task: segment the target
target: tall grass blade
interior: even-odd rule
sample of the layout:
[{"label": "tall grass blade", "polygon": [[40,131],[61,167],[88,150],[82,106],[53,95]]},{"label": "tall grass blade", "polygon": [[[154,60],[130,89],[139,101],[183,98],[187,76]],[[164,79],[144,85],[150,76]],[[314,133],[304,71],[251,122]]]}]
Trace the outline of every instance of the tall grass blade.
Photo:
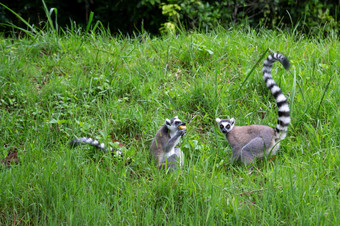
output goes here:
[{"label": "tall grass blade", "polygon": [[107,34],[107,32],[104,27],[102,23],[100,22],[102,21],[97,21],[93,27],[92,30],[92,32],[95,32],[100,24],[101,29],[102,27],[102,32],[100,33],[104,34],[102,33]]},{"label": "tall grass blade", "polygon": [[27,34],[31,36],[33,35],[30,33],[36,34],[37,32],[35,28],[31,25],[24,19],[18,14],[8,7],[2,3],[0,1],[0,5],[7,9],[8,10],[12,13],[18,18],[31,29],[31,32],[27,30],[22,28],[20,29],[19,28],[18,26],[12,25],[8,25],[12,27],[20,30],[25,32]]},{"label": "tall grass blade", "polygon": [[87,34],[90,28],[90,26],[92,22],[94,14],[93,12],[90,12],[88,24],[87,24],[85,33]]},{"label": "tall grass blade", "polygon": [[[297,83],[298,87],[302,97],[303,101],[305,101],[305,99],[302,87],[298,81]],[[301,76],[300,77],[301,79]]]},{"label": "tall grass blade", "polygon": [[328,82],[326,86],[321,99],[317,110],[316,113],[316,118],[318,118],[318,116],[320,108],[325,96],[331,82],[333,78],[334,77],[330,77]]},{"label": "tall grass blade", "polygon": [[26,29],[24,29],[15,25],[12,24],[0,23],[0,26],[6,26],[22,31],[27,35],[33,38],[35,38],[34,34]]},{"label": "tall grass blade", "polygon": [[48,24],[50,25],[52,32],[54,35],[56,39],[57,35],[56,29],[51,18],[51,16],[54,10],[55,14],[55,15],[57,19],[57,10],[55,8],[51,8],[51,9],[49,12],[47,6],[44,0],[42,0],[43,6],[46,16],[48,20]]},{"label": "tall grass blade", "polygon": [[58,24],[57,18],[59,17],[57,17],[58,13],[58,12],[57,8],[51,8],[49,12],[49,17],[50,19],[54,11],[55,15],[55,29],[58,34],[58,27],[59,29]]},{"label": "tall grass blade", "polygon": [[261,55],[260,59],[255,63],[251,70],[247,75],[245,79],[242,83],[238,91],[240,91],[244,85],[245,83],[248,79],[252,73],[255,69],[256,67],[259,63],[260,62],[263,60],[269,50],[269,48],[267,48],[265,52]]},{"label": "tall grass blade", "polygon": [[296,73],[294,73],[293,78],[293,83],[292,94],[290,100],[290,106],[289,106],[291,114],[294,112],[294,101],[296,93],[296,83],[297,85],[296,77]]}]

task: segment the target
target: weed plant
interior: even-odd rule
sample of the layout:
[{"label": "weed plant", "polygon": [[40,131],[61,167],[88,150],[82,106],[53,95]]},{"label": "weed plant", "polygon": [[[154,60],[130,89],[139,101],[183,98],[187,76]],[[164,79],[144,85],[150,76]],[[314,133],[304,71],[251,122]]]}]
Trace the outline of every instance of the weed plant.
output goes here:
[{"label": "weed plant", "polygon": [[[340,225],[339,86],[339,42],[336,32],[325,39],[304,36],[290,31],[251,30],[247,28],[217,29],[208,33],[182,31],[176,35],[150,36],[144,32],[130,36],[113,36],[103,29],[83,31],[75,26],[63,31],[49,28],[20,38],[1,37],[0,72],[0,158],[5,158],[10,149],[17,148],[19,163],[10,167],[0,166],[0,223],[7,225],[28,224],[113,225],[117,224],[174,225],[246,224]],[[275,127],[277,116],[277,107],[262,78],[262,56],[268,49],[283,53],[290,59],[292,67],[288,73],[278,62],[274,65],[272,74],[290,103],[292,120],[287,137],[282,143],[277,158],[256,162],[253,175],[246,166],[231,162],[231,149],[215,124],[215,117],[234,117],[238,125],[263,124]],[[176,172],[165,174],[148,161],[148,149],[156,132],[166,119],[176,115],[187,122],[188,131],[180,145],[186,156],[184,167]],[[128,166],[122,161],[85,145],[70,150],[68,143],[72,138],[89,136],[123,150],[134,162]],[[117,147],[116,141],[122,143],[124,147]]]}]

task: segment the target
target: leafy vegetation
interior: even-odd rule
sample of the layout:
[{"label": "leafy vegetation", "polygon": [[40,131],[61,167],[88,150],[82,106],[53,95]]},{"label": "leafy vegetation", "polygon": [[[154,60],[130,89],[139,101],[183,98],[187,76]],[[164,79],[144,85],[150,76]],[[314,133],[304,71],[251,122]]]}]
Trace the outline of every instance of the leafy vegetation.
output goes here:
[{"label": "leafy vegetation", "polygon": [[[109,27],[111,32],[120,33],[127,33],[139,32],[145,30],[154,34],[161,32],[175,31],[177,26],[181,26],[182,28],[206,31],[214,28],[220,25],[224,27],[229,27],[237,25],[248,25],[254,29],[265,28],[295,29],[306,34],[318,35],[321,29],[326,35],[333,30],[338,29],[340,25],[338,16],[340,8],[336,1],[330,0],[302,0],[298,1],[292,0],[277,0],[273,1],[259,0],[226,0],[222,1],[202,0],[140,0],[118,1],[96,0],[97,1],[79,0],[60,1],[52,0],[45,0],[46,4],[51,8],[58,9],[61,13],[58,15],[52,14],[53,17],[58,19],[59,26],[63,28],[70,26],[70,22],[85,26],[90,20],[92,11],[94,14],[94,19],[101,22],[105,27]],[[41,19],[45,15],[42,5],[42,0],[23,0],[19,1],[14,1],[2,2],[36,26],[41,26]],[[5,9],[0,6],[0,23],[11,23],[19,26],[22,21]],[[1,27],[8,31],[8,27]]]},{"label": "leafy vegetation", "polygon": [[[76,27],[63,32],[56,32],[55,23],[50,22],[44,30],[24,30],[27,35],[19,39],[1,37],[0,100],[0,158],[5,158],[9,150],[17,149],[19,164],[0,165],[0,223],[7,225],[26,224],[211,224],[339,224],[340,207],[339,104],[339,44],[337,33],[331,32],[328,38],[307,38],[293,30],[289,32],[262,29],[258,32],[248,28],[237,28],[226,30],[220,27],[208,33],[188,32],[151,38],[146,32],[130,36],[112,36],[99,26],[96,31],[89,29],[88,35]],[[276,104],[262,81],[261,66],[255,64],[268,48],[285,54],[291,60],[292,68],[287,72],[278,64],[274,65],[273,76],[288,98],[291,108],[292,124],[276,158],[256,162],[254,174],[249,175],[246,167],[231,163],[231,149],[216,127],[215,117],[235,117],[237,125],[260,124],[275,126],[277,115]],[[186,155],[185,167],[176,172],[166,174],[156,169],[148,160],[148,149],[154,135],[165,119],[177,115],[187,123],[188,131],[180,146]],[[122,150],[135,161],[129,166],[124,161],[86,146],[70,149],[67,142],[79,136],[90,136]],[[117,141],[124,145],[119,147]]]}]

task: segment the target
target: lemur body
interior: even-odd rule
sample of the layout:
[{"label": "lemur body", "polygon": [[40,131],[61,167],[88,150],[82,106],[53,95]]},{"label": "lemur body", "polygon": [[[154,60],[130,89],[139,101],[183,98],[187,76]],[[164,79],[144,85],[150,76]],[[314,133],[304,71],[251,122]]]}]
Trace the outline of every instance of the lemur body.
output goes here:
[{"label": "lemur body", "polygon": [[285,138],[290,120],[290,112],[286,97],[282,93],[280,88],[272,78],[271,71],[272,66],[275,61],[280,61],[286,70],[289,69],[290,64],[288,59],[283,54],[275,53],[269,56],[264,62],[262,71],[263,73],[263,78],[267,86],[276,100],[278,108],[278,119],[276,128],[274,129],[268,126],[262,125],[235,126],[235,118],[227,119],[222,119],[216,118],[216,121],[219,125],[220,131],[225,134],[226,138],[231,146],[233,153],[233,158],[236,160],[240,160],[248,165],[256,158],[262,158],[265,156],[275,155],[279,148],[280,143],[279,142]]},{"label": "lemur body", "polygon": [[184,162],[184,155],[182,151],[176,146],[179,142],[181,137],[185,134],[186,130],[186,123],[182,122],[177,116],[171,119],[166,119],[165,124],[158,130],[149,150],[150,158],[156,162],[156,166],[161,169],[169,168],[173,169],[177,169],[178,165],[182,166]]}]

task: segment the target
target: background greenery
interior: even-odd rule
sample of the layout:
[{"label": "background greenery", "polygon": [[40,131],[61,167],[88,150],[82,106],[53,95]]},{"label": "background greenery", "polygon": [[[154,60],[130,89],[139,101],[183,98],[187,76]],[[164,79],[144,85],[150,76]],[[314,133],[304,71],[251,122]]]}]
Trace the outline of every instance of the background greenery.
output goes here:
[{"label": "background greenery", "polygon": [[[302,32],[309,34],[319,33],[320,29],[326,34],[333,29],[339,29],[339,1],[331,0],[322,1],[320,0],[304,0],[300,1],[290,0],[277,0],[273,1],[263,0],[226,0],[222,1],[200,0],[113,0],[115,1],[99,0],[94,1],[88,0],[71,0],[67,1],[49,0],[45,0],[48,7],[58,9],[59,13],[57,16],[59,25],[64,28],[73,23],[80,25],[86,25],[90,18],[90,13],[94,11],[94,19],[101,21],[106,28],[109,27],[112,32],[131,33],[135,31],[139,32],[143,29],[153,34],[157,34],[161,31],[175,30],[176,25],[180,25],[187,29],[200,29],[204,31],[211,29],[219,25],[226,27],[230,27],[234,25],[241,24],[249,26],[253,28],[294,28]],[[45,14],[43,9],[41,0],[3,0],[1,2],[29,21],[37,26],[42,26],[41,21]],[[0,6],[0,22],[5,23],[10,22],[16,25],[20,25],[21,21],[15,16]],[[7,27],[2,27],[3,30],[12,30]]]},{"label": "background greenery", "polygon": [[[1,36],[0,75],[0,159],[5,158],[9,150],[17,148],[19,163],[7,167],[0,162],[0,223],[7,225],[30,224],[149,224],[265,224],[338,225],[340,213],[339,94],[339,42],[337,32],[330,30],[326,39],[322,29],[317,36],[307,37],[292,29],[286,31],[261,29],[256,30],[243,26],[226,29],[220,26],[209,32],[186,31],[179,29],[178,33],[153,37],[143,32],[128,36],[113,36],[104,28],[97,24],[83,28],[76,26],[57,31],[55,20],[49,17],[43,29],[32,27],[28,21],[20,20],[28,26],[21,38]],[[261,64],[255,64],[268,49],[285,53],[293,65],[288,73],[277,62],[273,69],[273,76],[289,100],[292,119],[287,138],[283,141],[277,158],[256,162],[254,174],[249,175],[248,168],[231,162],[231,149],[216,126],[215,117],[235,117],[237,125],[260,124],[275,126],[277,117],[276,103],[262,80]],[[184,168],[169,175],[157,170],[148,160],[148,149],[156,132],[166,119],[177,115],[188,124],[188,131],[180,145],[186,156]],[[70,149],[67,144],[72,138],[88,135],[122,150],[135,161],[129,166],[124,161],[86,146]]]}]

